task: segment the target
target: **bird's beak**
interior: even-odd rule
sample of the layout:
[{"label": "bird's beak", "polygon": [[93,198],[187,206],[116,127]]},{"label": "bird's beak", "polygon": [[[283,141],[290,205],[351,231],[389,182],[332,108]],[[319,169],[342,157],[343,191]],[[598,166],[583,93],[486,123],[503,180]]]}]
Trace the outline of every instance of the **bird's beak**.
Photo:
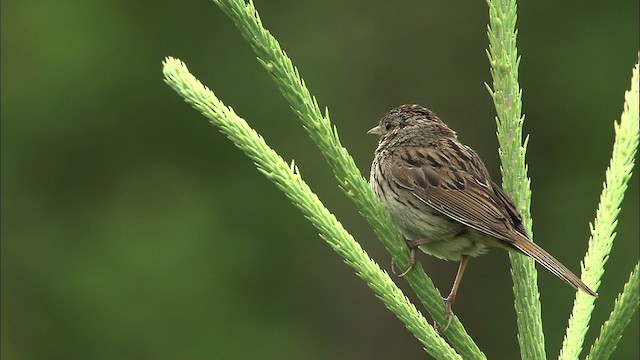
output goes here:
[{"label": "bird's beak", "polygon": [[367,131],[367,134],[377,135],[380,136],[384,134],[383,129],[379,126],[377,126]]}]

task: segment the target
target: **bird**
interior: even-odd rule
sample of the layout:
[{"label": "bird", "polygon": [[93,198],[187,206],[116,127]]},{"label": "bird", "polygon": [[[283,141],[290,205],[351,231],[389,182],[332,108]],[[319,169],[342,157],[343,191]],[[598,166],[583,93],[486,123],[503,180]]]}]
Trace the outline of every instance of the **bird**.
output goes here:
[{"label": "bird", "polygon": [[409,267],[398,276],[403,276],[409,272],[415,263],[417,249],[443,260],[459,262],[458,270],[450,292],[444,300],[446,318],[450,324],[453,304],[469,258],[485,254],[491,246],[526,255],[577,290],[581,290],[592,296],[598,295],[578,277],[546,251],[531,240],[523,226],[522,217],[510,197],[491,179],[486,167],[476,152],[458,140],[456,132],[451,129],[431,110],[417,104],[405,104],[390,110],[368,134],[378,135],[379,139],[372,163],[369,182],[373,191],[405,238],[410,251]]}]

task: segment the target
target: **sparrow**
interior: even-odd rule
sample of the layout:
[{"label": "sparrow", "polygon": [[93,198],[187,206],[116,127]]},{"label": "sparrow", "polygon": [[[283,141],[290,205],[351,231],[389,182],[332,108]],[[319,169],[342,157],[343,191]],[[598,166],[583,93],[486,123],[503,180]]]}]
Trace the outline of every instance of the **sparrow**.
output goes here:
[{"label": "sparrow", "polygon": [[411,251],[409,266],[400,276],[409,272],[415,263],[416,249],[441,259],[460,263],[450,294],[445,298],[446,318],[451,321],[451,310],[463,274],[469,258],[484,254],[492,246],[528,256],[574,288],[594,296],[598,295],[561,263],[529,238],[522,224],[522,218],[513,202],[500,186],[493,182],[483,162],[474,150],[459,141],[455,132],[451,129],[432,111],[419,105],[401,105],[388,112],[369,133],[380,137],[370,172],[370,186],[404,236]]}]

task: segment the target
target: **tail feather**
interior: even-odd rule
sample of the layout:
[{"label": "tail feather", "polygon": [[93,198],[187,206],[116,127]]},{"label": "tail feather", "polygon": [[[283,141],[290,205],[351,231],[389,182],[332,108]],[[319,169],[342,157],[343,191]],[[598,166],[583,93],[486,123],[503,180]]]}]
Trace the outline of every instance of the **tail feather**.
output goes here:
[{"label": "tail feather", "polygon": [[593,296],[597,297],[597,293],[592,290],[574,274],[562,264],[542,248],[533,242],[519,234],[517,240],[512,243],[514,247],[526,255],[530,256],[537,262],[559,278],[565,281],[577,290],[580,289]]}]

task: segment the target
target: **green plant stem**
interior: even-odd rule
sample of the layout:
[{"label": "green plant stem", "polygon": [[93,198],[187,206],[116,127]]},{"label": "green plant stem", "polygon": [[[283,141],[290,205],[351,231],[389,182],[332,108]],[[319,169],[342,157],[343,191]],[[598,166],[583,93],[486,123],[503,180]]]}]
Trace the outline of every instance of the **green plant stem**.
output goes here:
[{"label": "green plant stem", "polygon": [[395,314],[424,346],[427,352],[438,359],[462,359],[435,331],[385,272],[372,260],[335,217],[330,213],[302,179],[297,168],[293,163],[289,166],[247,123],[217,99],[213,93],[188,72],[187,68],[181,61],[171,58],[166,58],[163,69],[166,82],[189,103],[206,117],[239,148],[254,161],[258,169],[277,186],[318,230],[321,236],[367,284],[383,302],[387,308]]},{"label": "green plant stem", "polygon": [[[373,227],[377,235],[399,268],[406,268],[409,262],[409,253],[403,237],[397,229],[361,174],[353,159],[341,144],[337,132],[332,126],[327,111],[323,115],[315,98],[311,94],[290,59],[281,48],[278,42],[263,26],[258,13],[252,2],[246,3],[242,0],[214,0],[224,13],[228,15],[251,46],[260,62],[272,77],[281,92],[301,121],[311,138],[319,148],[335,175],[341,188],[355,203],[361,213]],[[413,270],[405,277],[422,303],[442,329],[446,328],[445,307],[441,295],[432,282],[426,275],[420,265],[416,264]],[[482,359],[486,358],[467,333],[457,317],[453,316],[451,324],[444,333],[457,351],[466,359]]]},{"label": "green plant stem", "polygon": [[640,304],[638,265],[637,263],[628,281],[625,285],[623,291],[615,301],[614,308],[609,318],[602,326],[600,335],[593,345],[589,354],[586,359],[589,360],[605,360],[609,358],[615,349],[622,336],[624,330],[632,319]]},{"label": "green plant stem", "polygon": [[[522,127],[524,118],[521,112],[522,104],[522,95],[518,82],[519,58],[516,45],[517,32],[516,28],[517,6],[515,0],[488,0],[490,20],[488,29],[489,47],[488,53],[493,81],[493,89],[489,88],[497,113],[498,138],[500,146],[499,152],[502,164],[503,189],[510,195],[523,218],[523,225],[532,239],[532,222],[530,212],[531,190],[525,160],[527,141],[522,142]],[[533,259],[511,251],[510,259],[518,327],[518,336],[522,359],[546,359],[537,277]]]},{"label": "green plant stem", "polygon": [[[604,269],[616,235],[615,230],[622,200],[633,171],[639,139],[639,99],[638,83],[640,79],[638,63],[633,70],[630,90],[626,92],[623,112],[619,123],[614,123],[615,137],[613,151],[609,166],[606,172],[606,180],[600,199],[594,223],[591,227],[591,235],[587,252],[582,264],[582,280],[595,291],[598,290]],[[574,305],[559,358],[565,360],[577,359],[580,355],[595,303],[595,298],[581,292],[577,292]]]}]

